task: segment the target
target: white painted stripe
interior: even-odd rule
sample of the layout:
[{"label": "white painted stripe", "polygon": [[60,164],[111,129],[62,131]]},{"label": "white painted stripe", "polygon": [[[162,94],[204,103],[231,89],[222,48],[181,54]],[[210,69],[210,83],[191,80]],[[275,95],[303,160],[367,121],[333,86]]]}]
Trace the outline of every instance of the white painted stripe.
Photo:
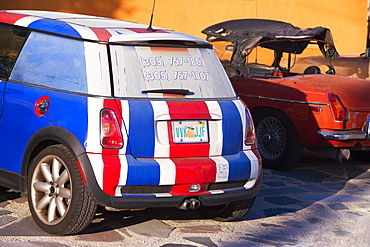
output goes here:
[{"label": "white painted stripe", "polygon": [[222,119],[222,112],[218,102],[216,101],[205,101],[206,104],[208,108],[209,114],[210,114],[212,119]]},{"label": "white painted stripe", "polygon": [[93,169],[96,180],[102,191],[103,189],[103,175],[104,165],[103,160],[101,154],[89,154],[89,153],[87,154]]},{"label": "white painted stripe", "polygon": [[[127,182],[128,168],[128,164],[127,159],[125,155],[119,155],[120,165],[120,176],[118,184],[118,186],[125,186]],[[121,195],[121,192],[119,192],[119,195]]]},{"label": "white painted stripe", "polygon": [[222,190],[213,190],[209,191],[211,194],[221,194],[226,193]]},{"label": "white painted stripe", "polygon": [[236,106],[239,112],[241,118],[242,124],[242,128],[243,133],[242,140],[243,146],[243,150],[250,149],[250,147],[245,145],[245,142],[244,142],[246,134],[246,110],[244,104],[240,101],[242,100],[233,100],[233,102]]},{"label": "white painted stripe", "polygon": [[100,111],[103,107],[103,103],[104,103],[103,99],[88,97],[88,127],[87,125],[88,130],[87,139],[85,143],[85,147],[87,152],[98,153],[102,153],[102,148],[100,144]]},{"label": "white painted stripe", "polygon": [[159,185],[173,185],[175,184],[176,174],[176,166],[174,162],[170,159],[155,159],[158,163],[160,167],[160,178]]},{"label": "white painted stripe", "polygon": [[104,164],[101,153],[102,153],[102,148],[100,144],[100,110],[103,106],[103,99],[94,98],[88,97],[88,115],[87,138],[85,144],[86,152],[90,152],[88,156],[94,172],[95,177],[101,189],[103,189],[103,176]]},{"label": "white painted stripe", "polygon": [[[151,101],[152,106],[154,114],[155,141],[154,148],[154,157],[169,157],[170,153],[169,135],[169,131],[168,128],[167,121],[164,121],[170,119],[169,111],[167,103],[164,101]],[[160,119],[164,119],[162,121],[158,120]]]},{"label": "white painted stripe", "polygon": [[220,106],[217,101],[205,101],[206,104],[208,108],[209,113],[213,120],[208,121],[210,147],[209,156],[214,156],[223,154],[222,153],[223,143],[222,118],[222,112]]},{"label": "white painted stripe", "polygon": [[155,193],[155,196],[158,197],[172,197],[172,194],[168,193]]},{"label": "white painted stripe", "polygon": [[216,164],[216,175],[215,182],[224,182],[228,181],[229,171],[229,164],[227,160],[221,156],[217,156],[219,157],[210,157]]},{"label": "white painted stripe", "polygon": [[33,22],[39,20],[43,18],[32,16],[28,16],[23,18],[22,18],[16,21],[14,24],[15,25],[27,27]]},{"label": "white painted stripe", "polygon": [[82,38],[92,40],[98,40],[98,38],[96,34],[89,28],[83,26],[71,24],[72,23],[68,23],[68,25],[69,25],[75,29],[80,35]]},{"label": "white painted stripe", "polygon": [[121,100],[122,112],[121,111],[122,117],[122,133],[124,145],[122,149],[119,150],[119,154],[126,154],[126,152],[128,144],[128,132],[130,123],[129,110],[129,104],[127,100]]},{"label": "white painted stripe", "polygon": [[256,179],[251,179],[253,180],[249,180],[244,186],[245,189],[249,189],[253,187],[255,185],[256,181]]},{"label": "white painted stripe", "polygon": [[89,42],[84,42],[85,55],[86,65],[86,74],[88,83],[88,93],[93,95],[106,96],[111,96],[111,89],[109,73],[109,69],[107,51],[106,46],[101,44]]},{"label": "white painted stripe", "polygon": [[251,163],[251,169],[250,178],[254,178],[255,179],[257,178],[260,171],[259,170],[259,163],[258,159],[255,154],[251,151],[244,151],[245,154],[249,159]]},{"label": "white painted stripe", "polygon": [[115,196],[122,196],[121,189],[121,187],[120,186],[116,186],[115,192]]},{"label": "white painted stripe", "polygon": [[244,151],[245,154],[249,159],[251,163],[251,168],[250,179],[244,186],[244,188],[248,189],[253,187],[255,184],[259,174],[262,171],[259,171],[259,163],[258,159],[255,154],[251,151]]}]

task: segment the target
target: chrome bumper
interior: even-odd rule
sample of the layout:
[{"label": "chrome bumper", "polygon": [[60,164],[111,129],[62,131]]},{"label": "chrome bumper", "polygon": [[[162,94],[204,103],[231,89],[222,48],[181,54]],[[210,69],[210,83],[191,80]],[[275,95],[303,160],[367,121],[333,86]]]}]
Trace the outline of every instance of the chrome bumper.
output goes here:
[{"label": "chrome bumper", "polygon": [[321,138],[329,140],[336,140],[340,141],[351,140],[363,140],[367,139],[365,133],[361,131],[336,131],[324,130],[326,131],[319,130],[318,132],[318,136]]},{"label": "chrome bumper", "polygon": [[340,141],[351,140],[370,140],[370,119],[367,119],[364,124],[362,131],[350,131],[343,130],[345,131],[333,130],[319,130],[317,135],[321,138],[329,140],[336,140]]}]

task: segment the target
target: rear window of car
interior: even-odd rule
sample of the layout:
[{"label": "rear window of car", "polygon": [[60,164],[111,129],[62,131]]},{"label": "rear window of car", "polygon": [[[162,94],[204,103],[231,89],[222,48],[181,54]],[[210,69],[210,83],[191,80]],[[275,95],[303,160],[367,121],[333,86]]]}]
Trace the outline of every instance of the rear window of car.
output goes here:
[{"label": "rear window of car", "polygon": [[[188,47],[134,46],[110,45],[113,70],[114,90],[115,96],[120,97],[156,98],[171,97],[178,97],[175,95],[165,93],[167,89],[173,89],[177,90],[182,89],[190,91],[185,98],[226,98],[235,97],[231,84],[218,59],[213,50],[209,48]],[[156,90],[163,93],[156,93],[150,92]]]}]

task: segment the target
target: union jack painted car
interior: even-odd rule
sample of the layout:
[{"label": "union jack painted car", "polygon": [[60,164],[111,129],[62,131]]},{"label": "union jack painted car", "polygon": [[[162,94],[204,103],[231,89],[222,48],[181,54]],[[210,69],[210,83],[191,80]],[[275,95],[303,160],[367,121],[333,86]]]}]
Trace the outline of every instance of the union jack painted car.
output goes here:
[{"label": "union jack painted car", "polygon": [[144,25],[117,20],[83,15],[38,11],[1,11],[0,16],[0,116],[1,146],[0,185],[18,190],[27,197],[31,213],[38,226],[49,233],[61,235],[81,232],[89,225],[95,214],[97,205],[123,209],[130,209],[150,207],[178,207],[182,209],[197,209],[203,216],[222,221],[234,220],[243,217],[251,208],[261,184],[261,159],[256,147],[253,123],[249,111],[241,100],[236,96],[229,80],[210,44],[202,39],[173,31],[159,28],[151,29]]}]

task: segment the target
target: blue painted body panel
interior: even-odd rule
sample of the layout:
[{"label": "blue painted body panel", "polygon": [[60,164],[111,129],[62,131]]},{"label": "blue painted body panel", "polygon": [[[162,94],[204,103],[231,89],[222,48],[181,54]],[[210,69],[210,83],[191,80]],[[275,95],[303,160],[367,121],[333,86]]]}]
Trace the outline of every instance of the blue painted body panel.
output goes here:
[{"label": "blue painted body panel", "polygon": [[[12,172],[20,174],[23,155],[27,145],[32,136],[39,130],[47,126],[58,126],[64,128],[75,135],[82,144],[85,142],[87,129],[87,97],[64,93],[56,91],[42,89],[8,82],[6,86],[2,116],[0,120],[0,134],[2,141],[0,143],[0,164],[1,168]],[[35,102],[41,97],[47,95],[50,99],[50,107],[46,115],[42,117],[35,116],[34,108]]]}]

